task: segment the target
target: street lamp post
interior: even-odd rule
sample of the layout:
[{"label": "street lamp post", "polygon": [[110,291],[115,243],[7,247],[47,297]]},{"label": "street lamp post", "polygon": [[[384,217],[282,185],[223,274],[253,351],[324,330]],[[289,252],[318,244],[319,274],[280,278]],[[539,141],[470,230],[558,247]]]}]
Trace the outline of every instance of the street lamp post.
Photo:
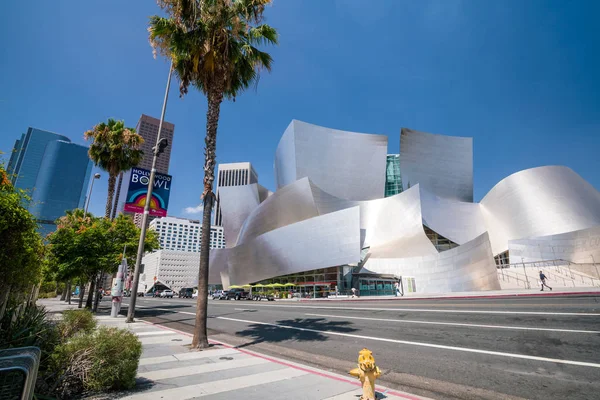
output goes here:
[{"label": "street lamp post", "polygon": [[145,202],[139,243],[138,247],[133,280],[126,322],[130,323],[134,322],[135,307],[137,298],[137,290],[139,283],[140,267],[144,250],[144,245],[146,234],[152,193],[156,169],[156,165],[159,154],[163,152],[168,143],[166,138],[161,139],[162,127],[163,125],[173,69],[173,62],[171,61],[161,114],[156,142],[153,148],[153,156],[151,172],[148,184],[148,188]]},{"label": "street lamp post", "polygon": [[84,217],[87,213],[88,209],[91,199],[92,190],[94,185],[95,180],[100,178],[102,176],[98,173],[95,173],[92,180],[89,191],[85,207],[84,212]]}]

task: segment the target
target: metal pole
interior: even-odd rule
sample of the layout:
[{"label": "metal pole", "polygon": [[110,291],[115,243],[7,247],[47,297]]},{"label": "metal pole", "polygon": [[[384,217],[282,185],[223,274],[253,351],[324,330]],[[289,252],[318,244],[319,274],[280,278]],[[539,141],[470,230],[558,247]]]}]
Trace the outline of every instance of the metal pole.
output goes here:
[{"label": "metal pole", "polygon": [[593,254],[590,254],[591,257],[595,268],[598,279],[600,279],[600,274],[598,272],[598,267],[595,261]]},{"label": "metal pole", "polygon": [[100,178],[100,174],[98,173],[96,173],[92,178],[92,182],[90,186],[86,203],[84,211],[84,217],[87,213],[88,209],[90,203],[92,191],[94,184],[94,182],[95,180]]},{"label": "metal pole", "polygon": [[137,297],[137,290],[139,283],[140,267],[142,259],[147,228],[150,203],[150,199],[151,199],[158,155],[158,147],[161,137],[162,129],[168,98],[173,68],[173,62],[171,62],[161,114],[156,142],[154,150],[151,172],[148,187],[142,222],[141,232],[138,247],[134,273],[134,277],[132,287],[132,293],[129,304],[127,318],[126,322],[130,323],[134,321],[135,308]]},{"label": "metal pole", "polygon": [[527,284],[527,288],[529,289],[531,288],[528,277],[526,271],[524,260],[524,258],[522,258],[522,263],[523,267],[526,280]]}]

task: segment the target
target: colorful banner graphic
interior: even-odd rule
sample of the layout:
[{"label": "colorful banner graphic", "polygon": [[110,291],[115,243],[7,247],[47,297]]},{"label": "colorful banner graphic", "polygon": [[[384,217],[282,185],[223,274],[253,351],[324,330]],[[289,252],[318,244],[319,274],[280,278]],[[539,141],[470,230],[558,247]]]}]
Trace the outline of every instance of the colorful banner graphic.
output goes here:
[{"label": "colorful banner graphic", "polygon": [[[124,207],[124,211],[138,213],[143,213],[146,202],[146,198],[150,174],[149,170],[134,167],[131,171],[128,190]],[[166,175],[155,173],[152,195],[150,202],[150,209],[149,214],[152,216],[163,217],[167,216],[167,212],[170,190],[172,179],[171,175]]]}]

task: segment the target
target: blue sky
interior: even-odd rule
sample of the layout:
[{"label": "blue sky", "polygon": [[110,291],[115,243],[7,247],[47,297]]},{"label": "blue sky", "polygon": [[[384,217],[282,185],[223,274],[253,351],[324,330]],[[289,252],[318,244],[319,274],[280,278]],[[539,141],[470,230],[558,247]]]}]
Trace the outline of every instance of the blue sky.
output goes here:
[{"label": "blue sky", "polygon": [[[475,200],[481,199],[498,181],[516,171],[536,166],[558,164],[569,166],[600,189],[600,32],[597,28],[600,1],[491,1],[417,0],[276,0],[266,13],[268,22],[280,31],[280,45],[270,50],[275,61],[272,74],[263,74],[257,91],[251,90],[222,107],[217,148],[218,162],[251,161],[262,184],[274,190],[273,156],[280,137],[292,118],[343,130],[389,135],[389,153],[398,153],[400,127],[474,138]],[[30,126],[67,135],[75,142],[84,143],[83,131],[112,116],[134,127],[141,113],[159,117],[168,69],[166,60],[154,60],[147,39],[147,17],[160,11],[153,0],[53,1],[8,1],[2,12],[0,74],[0,151],[9,152],[16,138]],[[201,192],[206,101],[197,91],[180,100],[175,83],[167,111],[167,120],[176,124],[170,171],[174,177],[169,214],[187,217],[184,208],[198,205]],[[95,187],[90,210],[102,216],[106,192],[106,173]]]}]

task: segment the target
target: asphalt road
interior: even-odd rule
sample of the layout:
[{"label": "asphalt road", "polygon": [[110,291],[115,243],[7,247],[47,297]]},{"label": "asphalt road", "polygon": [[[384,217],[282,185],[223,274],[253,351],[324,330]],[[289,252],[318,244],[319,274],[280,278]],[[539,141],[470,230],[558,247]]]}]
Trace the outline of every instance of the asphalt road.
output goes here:
[{"label": "asphalt road", "polygon": [[[209,333],[215,339],[342,373],[354,367],[359,349],[366,347],[373,351],[377,364],[383,371],[382,384],[395,388],[439,399],[600,399],[600,297],[596,296],[453,300],[411,300],[364,302],[295,302],[209,301]],[[196,300],[138,298],[136,317],[189,332],[193,331]]]}]

